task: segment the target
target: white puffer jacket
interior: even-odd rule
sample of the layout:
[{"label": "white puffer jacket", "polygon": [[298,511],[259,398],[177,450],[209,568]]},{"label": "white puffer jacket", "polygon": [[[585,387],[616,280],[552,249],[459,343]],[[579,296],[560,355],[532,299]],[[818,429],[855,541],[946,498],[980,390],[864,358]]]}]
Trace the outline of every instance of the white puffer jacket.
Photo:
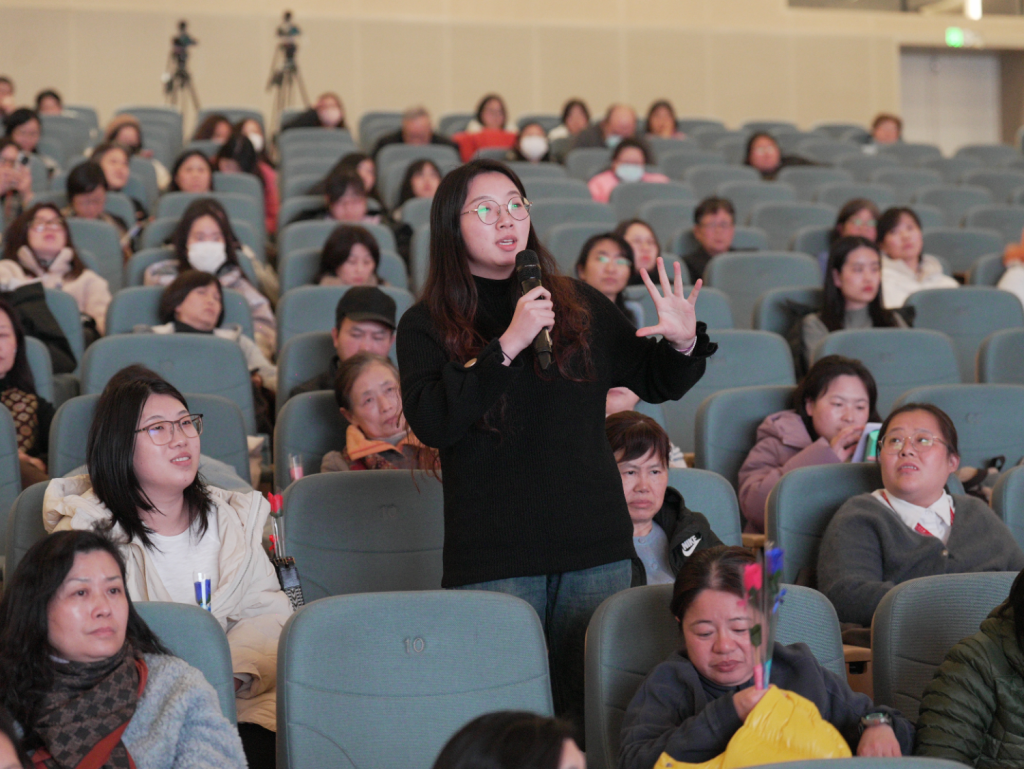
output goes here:
[{"label": "white puffer jacket", "polygon": [[[288,598],[281,589],[274,569],[262,546],[263,528],[270,510],[268,501],[257,492],[241,493],[208,487],[217,509],[217,520],[222,546],[220,557],[220,583],[212,596],[212,612],[227,632],[235,675],[246,682],[237,693],[236,702],[239,722],[255,723],[276,732],[276,677],[278,641],[282,627],[292,610]],[[67,530],[91,530],[98,524],[109,524],[111,513],[95,494],[88,475],[51,480],[44,497],[43,520],[47,532]],[[128,542],[121,526],[114,526],[109,535],[120,545],[127,565],[127,590],[134,601],[172,601],[157,572],[148,550],[137,541]]]}]

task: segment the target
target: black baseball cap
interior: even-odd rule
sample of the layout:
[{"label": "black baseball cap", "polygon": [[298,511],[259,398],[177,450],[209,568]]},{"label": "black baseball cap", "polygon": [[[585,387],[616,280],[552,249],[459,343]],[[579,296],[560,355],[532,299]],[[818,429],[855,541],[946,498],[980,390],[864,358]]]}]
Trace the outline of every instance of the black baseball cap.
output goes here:
[{"label": "black baseball cap", "polygon": [[356,322],[367,321],[374,321],[386,325],[393,330],[396,328],[396,305],[395,300],[376,287],[368,286],[356,286],[348,289],[339,301],[336,307],[336,313],[335,328],[340,328],[342,322],[346,317]]}]

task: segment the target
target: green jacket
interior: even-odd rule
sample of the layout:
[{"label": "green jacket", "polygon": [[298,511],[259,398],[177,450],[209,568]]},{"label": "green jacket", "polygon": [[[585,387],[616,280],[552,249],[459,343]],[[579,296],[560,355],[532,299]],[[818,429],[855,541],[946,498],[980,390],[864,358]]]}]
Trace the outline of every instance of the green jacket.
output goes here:
[{"label": "green jacket", "polygon": [[948,759],[985,769],[999,767],[1024,767],[1024,655],[1015,638],[1012,610],[997,607],[981,625],[980,631],[952,648],[925,691],[921,706],[916,739],[915,755]]}]

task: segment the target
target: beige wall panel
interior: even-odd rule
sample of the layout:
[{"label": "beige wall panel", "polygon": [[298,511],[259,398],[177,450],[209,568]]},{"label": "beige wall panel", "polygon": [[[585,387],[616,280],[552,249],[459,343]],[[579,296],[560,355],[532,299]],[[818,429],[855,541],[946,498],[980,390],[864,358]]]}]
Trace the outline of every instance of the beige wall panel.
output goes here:
[{"label": "beige wall panel", "polygon": [[73,33],[76,17],[66,12],[57,10],[20,8],[4,8],[0,6],[0,69],[14,78],[19,103],[28,103],[37,91],[54,84],[67,89],[72,87],[71,69],[76,52],[72,44]]},{"label": "beige wall panel", "polygon": [[624,97],[620,84],[619,33],[613,30],[558,27],[540,27],[536,31],[539,49],[535,64],[538,68],[540,81],[540,100],[535,109],[557,113],[566,99],[574,96],[583,98],[590,107],[593,116],[603,113],[608,105]]},{"label": "beige wall panel", "polygon": [[452,31],[451,64],[452,102],[444,108],[444,112],[473,112],[480,98],[487,93],[495,92],[502,96],[506,103],[510,120],[532,109],[535,98],[534,65],[535,60],[534,33],[525,26],[503,25],[472,25],[456,25]]},{"label": "beige wall panel", "polygon": [[709,61],[712,77],[709,113],[731,125],[743,123],[749,119],[792,118],[794,100],[793,96],[791,44],[788,36],[776,35],[729,34],[715,33],[708,41]]},{"label": "beige wall panel", "polygon": [[901,103],[900,74],[900,48],[898,42],[890,38],[878,38],[867,42],[871,57],[871,75],[870,80],[872,89],[869,99],[869,112],[862,118],[866,122],[872,120],[876,112],[899,112]]},{"label": "beige wall panel", "polygon": [[[387,16],[402,17],[406,19],[417,18],[435,19],[447,14],[448,0],[344,0],[349,6],[350,12],[370,16]],[[320,0],[316,3],[324,7],[320,12],[333,13],[340,13],[342,8],[334,7],[335,0]]]},{"label": "beige wall panel", "polygon": [[792,39],[796,104],[795,121],[803,127],[810,128],[814,123],[826,121],[863,121],[873,108],[871,97],[871,52],[862,39],[832,37],[803,36]]},{"label": "beige wall panel", "polygon": [[627,93],[641,116],[645,115],[651,103],[657,99],[666,98],[672,102],[679,117],[704,115],[710,107],[706,36],[701,33],[681,30],[639,29],[626,32]]},{"label": "beige wall panel", "polygon": [[[334,91],[340,95],[348,112],[354,114],[367,109],[360,89],[356,85],[361,82],[359,75],[359,43],[356,23],[350,20],[333,18],[322,18],[300,24],[303,34],[299,41],[300,46],[297,60],[311,101],[324,91]],[[264,66],[263,83],[258,85],[264,90],[270,70],[269,58]],[[292,104],[297,106],[300,100],[294,97]]]},{"label": "beige wall panel", "polygon": [[393,21],[364,21],[359,24],[359,66],[362,86],[359,93],[359,101],[364,105],[363,109],[392,109],[401,110],[409,106],[423,104],[436,113],[448,110],[448,71],[450,66],[448,29],[432,24],[427,25]]},{"label": "beige wall panel", "polygon": [[630,2],[626,0],[628,8],[627,17],[630,23],[642,25],[673,26],[700,26],[706,23],[708,15],[707,4],[705,0],[643,0],[643,2]]}]

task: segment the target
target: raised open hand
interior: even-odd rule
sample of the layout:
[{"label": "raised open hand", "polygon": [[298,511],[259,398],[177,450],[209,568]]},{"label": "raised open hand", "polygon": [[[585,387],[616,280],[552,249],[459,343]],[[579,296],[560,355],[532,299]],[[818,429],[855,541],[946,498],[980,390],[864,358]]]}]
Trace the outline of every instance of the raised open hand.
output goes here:
[{"label": "raised open hand", "polygon": [[663,258],[659,256],[657,266],[663,295],[654,284],[646,270],[641,270],[641,276],[651,296],[658,314],[658,324],[636,330],[637,336],[643,337],[660,334],[675,348],[683,350],[690,346],[696,335],[696,320],[695,304],[702,285],[702,280],[698,279],[691,291],[689,297],[684,297],[680,262],[674,262],[674,284],[670,284],[666,271]]}]

